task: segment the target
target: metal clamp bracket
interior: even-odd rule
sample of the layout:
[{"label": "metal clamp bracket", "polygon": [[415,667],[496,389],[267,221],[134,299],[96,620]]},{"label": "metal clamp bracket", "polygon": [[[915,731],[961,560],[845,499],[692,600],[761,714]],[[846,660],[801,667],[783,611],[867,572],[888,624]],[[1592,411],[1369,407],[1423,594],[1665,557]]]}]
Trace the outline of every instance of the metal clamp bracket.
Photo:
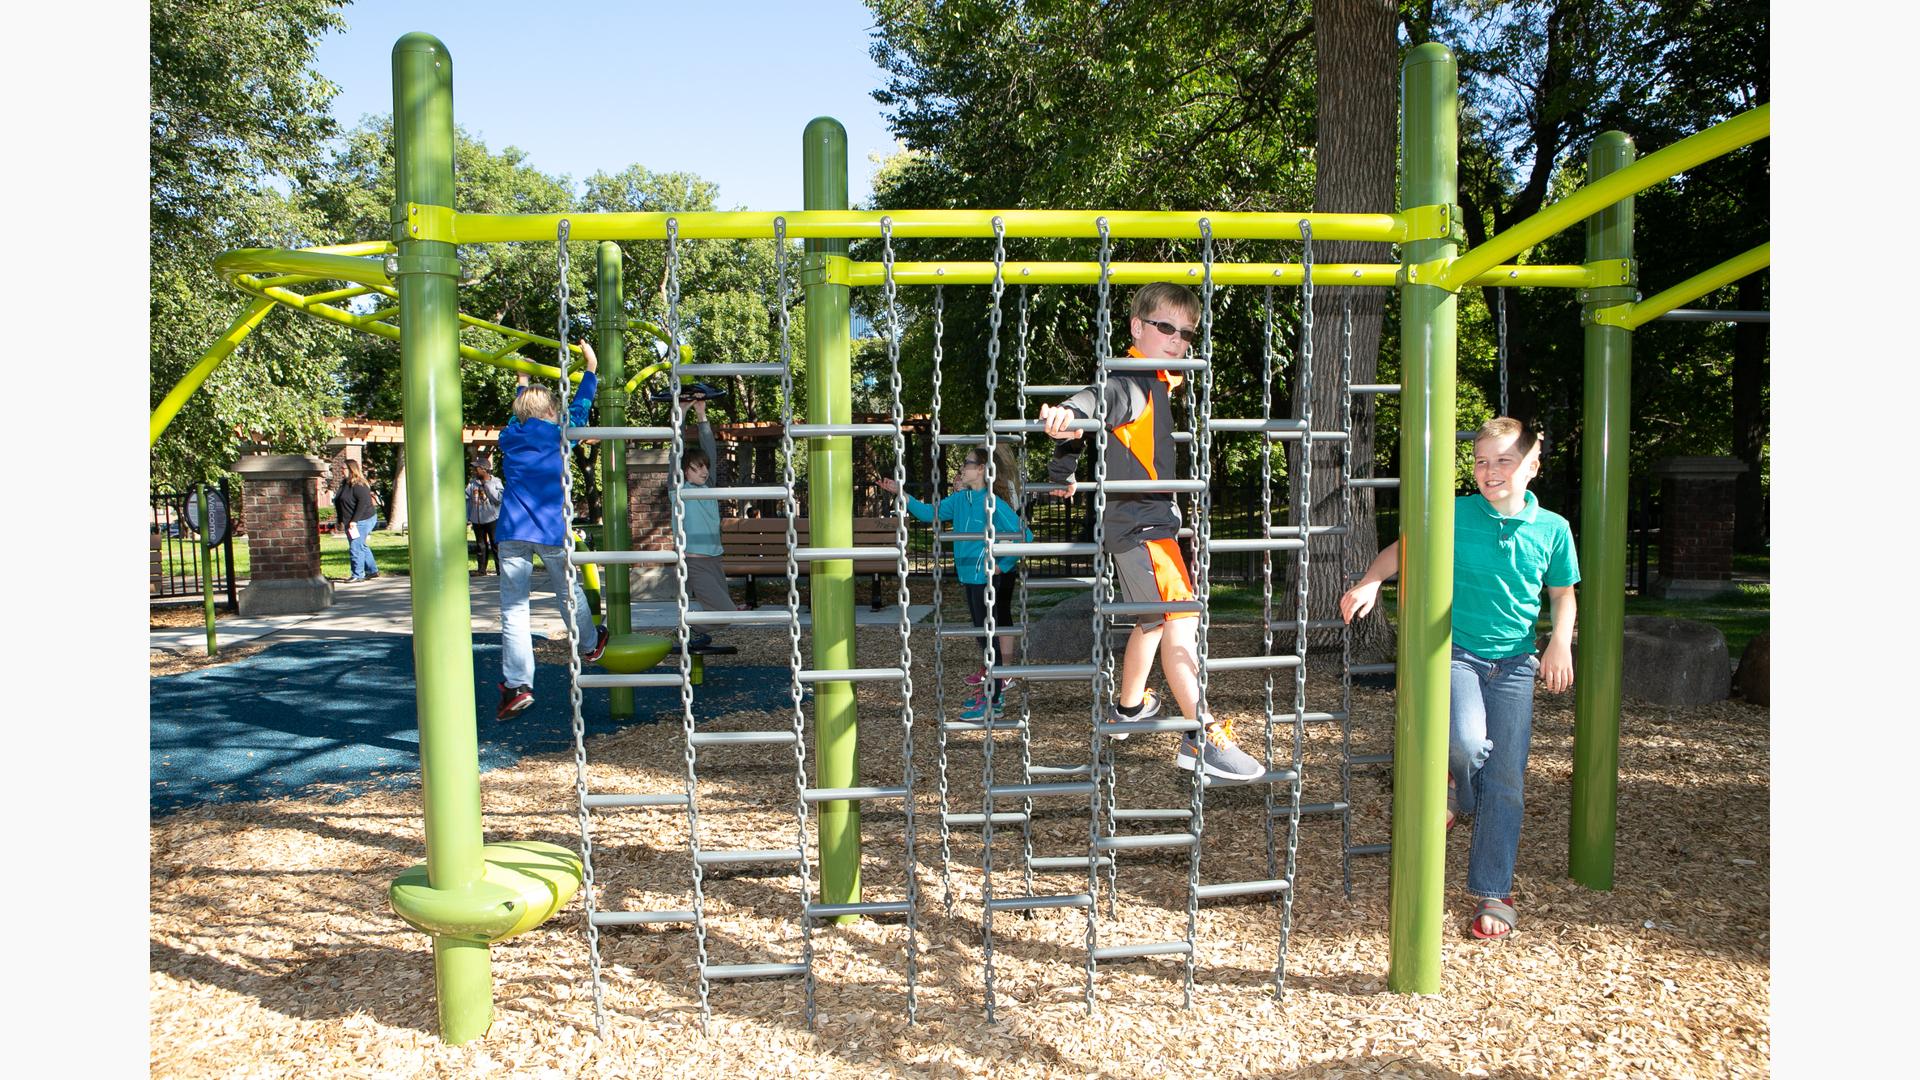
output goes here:
[{"label": "metal clamp bracket", "polygon": [[1445,272],[1450,265],[1457,261],[1457,256],[1448,256],[1417,263],[1407,263],[1402,265],[1396,275],[1396,285],[1425,284],[1445,288],[1441,283]]},{"label": "metal clamp bracket", "polygon": [[799,282],[804,286],[810,286],[826,284],[848,286],[852,284],[852,261],[845,255],[815,253],[804,256]]},{"label": "metal clamp bracket", "polygon": [[394,242],[423,240],[456,243],[456,213],[452,208],[428,204],[408,203],[404,220],[392,221],[392,238]]},{"label": "metal clamp bracket", "polygon": [[[1587,272],[1589,291],[1596,291],[1607,287],[1630,286],[1637,285],[1637,261],[1631,258],[1593,261],[1583,264]],[[1581,300],[1587,300],[1584,292]]]},{"label": "metal clamp bracket", "polygon": [[1465,239],[1463,222],[1458,204],[1433,204],[1404,209],[1400,215],[1405,225],[1401,243],[1423,240],[1451,240],[1464,245]]},{"label": "metal clamp bracket", "polygon": [[457,278],[460,273],[460,265],[457,257],[434,255],[390,255],[385,258],[383,266],[390,279],[410,274],[435,274]]}]

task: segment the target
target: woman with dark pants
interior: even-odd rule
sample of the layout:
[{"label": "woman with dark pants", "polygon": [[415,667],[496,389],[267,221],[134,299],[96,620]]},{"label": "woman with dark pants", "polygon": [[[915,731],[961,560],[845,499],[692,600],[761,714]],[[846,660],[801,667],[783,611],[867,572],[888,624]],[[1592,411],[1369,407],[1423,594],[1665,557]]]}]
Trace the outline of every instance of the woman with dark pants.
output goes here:
[{"label": "woman with dark pants", "polygon": [[337,520],[345,523],[349,541],[350,581],[368,580],[380,576],[367,539],[374,527],[376,511],[373,495],[359,461],[347,460],[347,479],[335,501]]},{"label": "woman with dark pants", "polygon": [[475,478],[466,487],[468,515],[476,540],[478,567],[475,573],[485,576],[490,556],[498,572],[498,550],[495,534],[503,488],[502,482],[493,476],[487,465],[481,463],[475,467]]}]

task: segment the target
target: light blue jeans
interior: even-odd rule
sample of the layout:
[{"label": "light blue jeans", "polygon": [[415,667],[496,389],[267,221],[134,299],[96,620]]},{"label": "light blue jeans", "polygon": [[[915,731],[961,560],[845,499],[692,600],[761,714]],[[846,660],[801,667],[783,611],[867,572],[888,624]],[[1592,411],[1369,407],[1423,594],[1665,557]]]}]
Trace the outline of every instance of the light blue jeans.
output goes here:
[{"label": "light blue jeans", "polygon": [[[501,540],[497,545],[501,612],[502,654],[502,679],[508,687],[533,685],[534,665],[530,626],[530,597],[533,569],[533,556],[537,553],[545,566],[556,600],[566,594],[564,547],[516,540]],[[573,591],[575,607],[581,622],[592,628],[591,613],[585,593],[576,579]],[[591,650],[599,638],[588,639],[576,631],[565,602],[561,602],[561,611],[570,636],[578,637],[583,652]]]},{"label": "light blue jeans", "polygon": [[1523,816],[1523,790],[1530,744],[1534,686],[1540,659],[1530,654],[1490,661],[1455,645],[1451,651],[1450,723],[1450,771],[1461,813],[1472,817],[1473,826],[1468,867],[1467,891],[1478,898],[1510,898]]},{"label": "light blue jeans", "polygon": [[371,516],[354,524],[357,535],[349,539],[349,556],[350,580],[361,580],[378,573],[377,566],[369,545],[368,540],[376,519]]}]

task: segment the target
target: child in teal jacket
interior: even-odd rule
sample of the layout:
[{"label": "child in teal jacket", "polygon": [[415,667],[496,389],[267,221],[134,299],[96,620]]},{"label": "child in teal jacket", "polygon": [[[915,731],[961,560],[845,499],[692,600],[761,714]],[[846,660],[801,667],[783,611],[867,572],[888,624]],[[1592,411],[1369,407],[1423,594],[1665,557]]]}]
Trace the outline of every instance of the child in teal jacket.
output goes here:
[{"label": "child in teal jacket", "polygon": [[[1008,627],[1013,621],[1011,606],[1017,556],[999,556],[990,569],[983,540],[958,540],[952,548],[957,574],[965,588],[974,627],[985,628],[987,616],[987,584],[991,572],[994,594],[993,612],[996,629]],[[908,512],[918,520],[950,522],[953,533],[986,534],[989,495],[985,483],[986,448],[970,447],[953,480],[954,491],[935,505],[907,497]],[[996,447],[993,519],[995,540],[1028,541],[1033,535],[1019,516],[1016,480],[1017,467],[1009,449]],[[988,712],[985,665],[966,681],[976,689],[963,706],[963,719],[978,721]],[[998,647],[994,662],[1002,665],[1014,662],[1016,645],[1011,635],[997,633]],[[1009,679],[1001,679],[992,694],[992,711],[998,715]],[[890,493],[899,491],[893,480],[883,478],[879,485]],[[984,660],[987,644],[984,634],[980,639]]]}]

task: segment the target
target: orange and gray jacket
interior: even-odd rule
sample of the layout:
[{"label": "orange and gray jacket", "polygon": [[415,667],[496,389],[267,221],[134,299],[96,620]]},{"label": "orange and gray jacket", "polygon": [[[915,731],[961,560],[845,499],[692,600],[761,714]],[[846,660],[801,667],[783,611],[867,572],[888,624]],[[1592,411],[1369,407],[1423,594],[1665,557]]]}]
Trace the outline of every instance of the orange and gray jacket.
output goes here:
[{"label": "orange and gray jacket", "polygon": [[[1165,372],[1113,372],[1106,381],[1106,421],[1109,431],[1106,452],[1106,477],[1111,480],[1169,479],[1176,475],[1170,390],[1182,376]],[[1124,551],[1150,540],[1177,538],[1182,520],[1172,492],[1109,495],[1106,502],[1105,547],[1110,553]],[[1060,484],[1074,476],[1087,434],[1057,443],[1048,471],[1049,479]],[[1089,386],[1061,403],[1085,420],[1096,416],[1095,387]]]}]

